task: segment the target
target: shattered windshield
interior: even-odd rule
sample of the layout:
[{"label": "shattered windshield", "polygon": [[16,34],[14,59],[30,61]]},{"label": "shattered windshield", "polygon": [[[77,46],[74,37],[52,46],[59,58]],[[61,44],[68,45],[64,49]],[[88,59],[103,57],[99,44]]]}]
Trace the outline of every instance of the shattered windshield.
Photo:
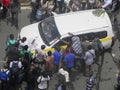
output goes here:
[{"label": "shattered windshield", "polygon": [[55,23],[54,18],[55,17],[50,17],[46,19],[41,22],[39,26],[41,27],[39,28],[40,34],[43,40],[48,46],[51,45],[56,38],[57,36],[59,39],[60,35],[59,32]]}]

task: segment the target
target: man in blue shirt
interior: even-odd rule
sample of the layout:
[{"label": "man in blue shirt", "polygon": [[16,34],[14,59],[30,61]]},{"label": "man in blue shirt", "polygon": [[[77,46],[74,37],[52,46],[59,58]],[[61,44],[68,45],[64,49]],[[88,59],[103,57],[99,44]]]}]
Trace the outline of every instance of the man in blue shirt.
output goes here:
[{"label": "man in blue shirt", "polygon": [[69,74],[70,73],[72,68],[74,67],[75,58],[75,54],[70,52],[68,51],[70,50],[66,50],[67,54],[64,58],[64,60],[66,63],[68,70]]},{"label": "man in blue shirt", "polygon": [[58,72],[58,69],[60,61],[62,57],[62,54],[60,52],[60,48],[56,46],[55,48],[55,52],[53,52],[54,60],[55,72]]}]

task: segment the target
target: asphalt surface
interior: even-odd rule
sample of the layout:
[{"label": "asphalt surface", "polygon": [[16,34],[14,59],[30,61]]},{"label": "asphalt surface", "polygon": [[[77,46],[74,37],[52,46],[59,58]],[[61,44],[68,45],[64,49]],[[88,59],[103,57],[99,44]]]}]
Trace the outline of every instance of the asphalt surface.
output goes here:
[{"label": "asphalt surface", "polygon": [[[94,64],[92,67],[92,68],[94,72],[95,77],[96,75],[96,84],[93,89],[94,90],[114,90],[114,84],[115,86],[117,82],[116,79],[117,75],[119,71],[118,66],[118,62],[120,54],[119,47],[118,49],[119,45],[119,42],[116,40],[115,44],[112,49],[112,53],[106,52],[102,58],[100,57],[99,61],[99,65]],[[6,46],[5,45],[6,38],[9,34],[13,33],[17,38],[18,33],[19,33],[21,28],[25,26],[30,24],[29,19],[30,8],[28,7],[22,7],[22,11],[19,15],[19,25],[20,29],[18,30],[17,31],[15,27],[11,27],[11,25],[9,22],[7,26],[6,20],[4,20],[0,21],[0,66],[2,69],[2,66],[4,62],[5,50]],[[75,89],[76,90],[85,90],[86,86],[86,80],[87,78],[83,76],[84,75],[80,73],[74,70],[73,69],[72,79],[72,83]],[[55,86],[57,83],[57,81],[54,76],[52,80],[50,80],[50,86],[48,90],[55,90]],[[24,84],[25,85],[24,83],[22,88],[24,88]]]}]

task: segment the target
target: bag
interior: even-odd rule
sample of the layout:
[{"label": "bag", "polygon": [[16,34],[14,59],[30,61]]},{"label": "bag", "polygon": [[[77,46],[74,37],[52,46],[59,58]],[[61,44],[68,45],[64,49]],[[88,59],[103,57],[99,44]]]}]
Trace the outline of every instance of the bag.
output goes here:
[{"label": "bag", "polygon": [[0,80],[2,80],[6,81],[8,77],[9,76],[5,73],[8,71],[3,72],[5,71],[0,71]]},{"label": "bag", "polygon": [[11,70],[12,74],[18,74],[19,68],[18,63],[19,65],[19,61],[15,61],[17,62],[13,61],[12,67]]},{"label": "bag", "polygon": [[93,59],[93,63],[94,62],[96,61],[96,57],[94,57],[93,53],[89,51],[88,52],[92,55]]}]

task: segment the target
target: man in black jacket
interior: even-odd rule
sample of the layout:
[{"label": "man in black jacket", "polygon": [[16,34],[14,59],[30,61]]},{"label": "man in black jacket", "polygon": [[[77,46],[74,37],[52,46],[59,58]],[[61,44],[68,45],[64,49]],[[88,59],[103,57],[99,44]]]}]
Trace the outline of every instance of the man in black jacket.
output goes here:
[{"label": "man in black jacket", "polygon": [[17,0],[13,0],[10,4],[10,10],[12,17],[12,19],[11,26],[15,25],[16,29],[18,30],[19,29],[18,22],[18,16],[19,12],[21,12],[20,6],[20,2]]}]

